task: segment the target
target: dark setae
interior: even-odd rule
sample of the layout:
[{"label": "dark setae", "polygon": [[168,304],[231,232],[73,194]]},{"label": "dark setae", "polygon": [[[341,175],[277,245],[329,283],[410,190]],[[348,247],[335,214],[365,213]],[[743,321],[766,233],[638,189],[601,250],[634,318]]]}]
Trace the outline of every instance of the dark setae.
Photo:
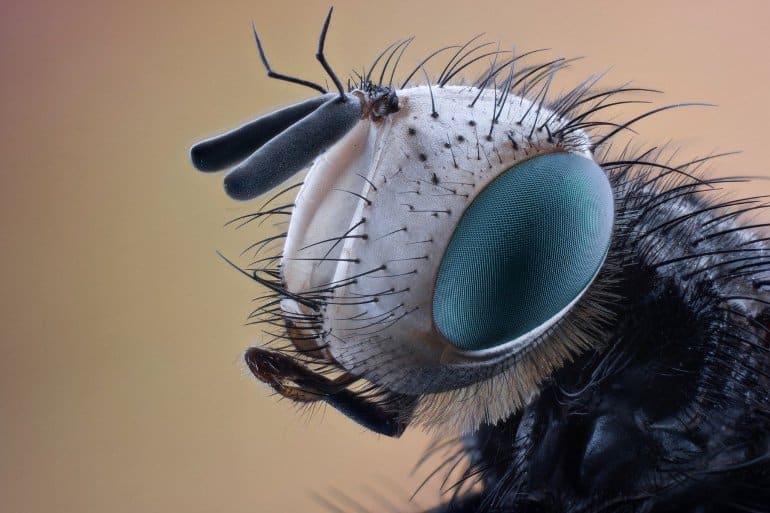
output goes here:
[{"label": "dark setae", "polygon": [[[282,396],[304,404],[327,403],[374,432],[396,437],[415,424],[455,439],[461,448],[436,471],[450,474],[462,457],[469,462],[448,498],[433,512],[770,512],[770,252],[762,223],[742,221],[767,207],[764,196],[725,199],[723,187],[744,178],[706,178],[700,169],[719,154],[679,163],[670,149],[619,143],[638,120],[679,105],[657,107],[621,121],[618,112],[655,92],[630,86],[604,87],[598,74],[559,95],[551,93],[552,79],[569,61],[539,58],[540,52],[515,54],[476,39],[437,50],[394,82],[409,39],[391,44],[370,66],[343,84],[325,58],[324,46],[331,10],[321,32],[317,56],[334,88],[274,72],[254,31],[259,52],[270,77],[312,88],[321,94],[193,146],[192,161],[203,172],[233,167],[225,177],[226,192],[240,201],[267,194],[259,211],[233,221],[244,224],[276,219],[277,233],[246,248],[247,265],[226,260],[258,284],[265,293],[250,318],[265,328],[266,345],[249,349],[244,357],[252,374]],[[442,59],[440,72],[431,77],[424,67]],[[313,165],[302,183],[291,177]]]}]

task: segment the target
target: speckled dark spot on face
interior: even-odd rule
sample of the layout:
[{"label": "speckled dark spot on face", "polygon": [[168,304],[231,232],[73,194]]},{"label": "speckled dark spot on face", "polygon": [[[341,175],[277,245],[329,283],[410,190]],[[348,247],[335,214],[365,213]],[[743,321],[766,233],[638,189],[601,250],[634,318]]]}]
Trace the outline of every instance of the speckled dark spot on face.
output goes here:
[{"label": "speckled dark spot on face", "polygon": [[414,135],[416,134],[416,129],[412,127],[409,127],[408,130],[408,134],[413,136]]},{"label": "speckled dark spot on face", "polygon": [[419,160],[423,162],[427,161],[427,155],[423,154],[425,153],[420,153],[419,156]]},{"label": "speckled dark spot on face", "polygon": [[449,142],[445,142],[447,143],[444,143],[444,147],[448,149],[449,148],[451,148],[451,144]]},{"label": "speckled dark spot on face", "polygon": [[474,126],[476,126],[476,122],[474,120],[470,120],[468,124],[473,127]]},{"label": "speckled dark spot on face", "polygon": [[459,135],[458,134],[457,139],[459,142],[463,142],[465,141],[465,137],[461,135]]}]

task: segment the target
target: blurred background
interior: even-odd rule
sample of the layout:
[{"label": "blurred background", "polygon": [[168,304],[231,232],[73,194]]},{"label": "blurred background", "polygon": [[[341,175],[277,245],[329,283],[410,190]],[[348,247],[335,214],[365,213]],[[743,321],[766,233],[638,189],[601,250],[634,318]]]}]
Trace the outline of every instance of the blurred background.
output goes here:
[{"label": "blurred background", "polygon": [[[313,55],[328,1],[128,2],[5,0],[0,7],[0,195],[0,510],[10,512],[322,512],[311,492],[334,496],[333,488],[345,491],[375,512],[387,510],[373,489],[410,512],[437,502],[436,485],[407,501],[430,467],[408,475],[430,438],[414,430],[397,441],[374,436],[331,410],[302,415],[243,373],[241,351],[261,340],[258,330],[243,324],[258,289],[219,260],[214,251],[232,252],[249,244],[253,235],[222,228],[227,219],[252,211],[255,205],[232,203],[222,192],[221,177],[196,173],[187,160],[189,144],[279,106],[308,97],[312,91],[266,79],[251,39],[250,22],[255,20],[276,70],[323,82],[324,77]],[[327,44],[328,59],[339,72],[361,68],[391,41],[410,35],[418,36],[404,62],[412,65],[431,50],[485,32],[487,38],[518,49],[551,48],[555,55],[587,56],[565,75],[573,85],[590,73],[612,68],[604,84],[633,83],[667,91],[658,102],[705,101],[719,104],[718,109],[686,109],[657,116],[638,126],[641,140],[654,144],[671,141],[682,147],[682,158],[718,151],[744,150],[713,165],[716,173],[767,175],[763,152],[767,148],[770,2],[720,2],[402,1],[367,2],[338,0]],[[751,193],[770,192],[768,182],[751,184]]]}]

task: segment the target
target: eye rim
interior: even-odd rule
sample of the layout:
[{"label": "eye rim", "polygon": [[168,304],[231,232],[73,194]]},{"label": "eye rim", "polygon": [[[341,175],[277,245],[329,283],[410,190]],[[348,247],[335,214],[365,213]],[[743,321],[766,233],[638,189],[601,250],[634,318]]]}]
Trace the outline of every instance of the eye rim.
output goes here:
[{"label": "eye rim", "polygon": [[542,324],[522,335],[499,345],[477,350],[460,349],[447,339],[445,340],[446,346],[440,357],[440,363],[448,365],[460,365],[474,363],[483,363],[489,365],[500,363],[525,352],[535,350],[540,343],[545,341],[547,334],[558,326],[560,321],[564,318],[585,295],[601,271],[600,267],[588,285],[567,305]]}]

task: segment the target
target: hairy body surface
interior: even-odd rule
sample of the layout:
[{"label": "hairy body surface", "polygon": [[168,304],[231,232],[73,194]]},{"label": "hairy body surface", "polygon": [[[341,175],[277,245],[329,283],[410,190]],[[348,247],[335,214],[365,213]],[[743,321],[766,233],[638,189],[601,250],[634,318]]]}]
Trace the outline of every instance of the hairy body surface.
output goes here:
[{"label": "hairy body surface", "polygon": [[499,424],[485,426],[461,439],[472,462],[465,477],[483,482],[480,492],[457,496],[458,504],[438,511],[690,512],[767,511],[770,503],[770,383],[768,283],[766,242],[733,220],[739,213],[763,207],[761,197],[727,201],[715,199],[725,181],[673,180],[664,186],[657,172],[632,174],[632,165],[613,179],[617,198],[628,220],[616,237],[613,252],[623,256],[618,275],[615,321],[600,346],[561,368],[544,381],[537,396],[518,412]]},{"label": "hairy body surface", "polygon": [[[767,511],[770,503],[770,247],[761,232],[765,225],[743,221],[766,207],[763,196],[725,200],[723,189],[743,178],[706,179],[699,168],[716,156],[678,164],[664,148],[612,150],[610,144],[639,120],[679,105],[657,107],[619,122],[607,112],[638,101],[633,97],[653,91],[625,86],[599,88],[600,74],[557,96],[550,95],[551,82],[568,60],[528,61],[535,52],[511,56],[475,40],[438,50],[412,70],[399,88],[393,84],[396,68],[411,39],[392,44],[346,90],[323,56],[328,16],[322,29],[317,56],[338,91],[334,94],[317,84],[273,72],[256,37],[262,60],[272,77],[316,89],[322,95],[278,111],[193,147],[193,163],[206,172],[236,165],[224,179],[230,196],[245,201],[270,191],[313,163],[305,180],[274,192],[258,212],[234,220],[240,224],[289,217],[276,233],[247,247],[248,264],[229,263],[268,290],[249,318],[262,325],[271,340],[246,352],[248,370],[282,396],[305,405],[325,402],[374,432],[399,437],[408,426],[420,425],[436,431],[460,433],[457,450],[434,471],[457,479],[445,504],[433,512],[566,512]],[[431,80],[423,65],[445,51],[451,56],[440,73]],[[458,85],[457,76],[483,62],[486,68],[477,81]],[[420,70],[428,83],[409,85]]]}]

